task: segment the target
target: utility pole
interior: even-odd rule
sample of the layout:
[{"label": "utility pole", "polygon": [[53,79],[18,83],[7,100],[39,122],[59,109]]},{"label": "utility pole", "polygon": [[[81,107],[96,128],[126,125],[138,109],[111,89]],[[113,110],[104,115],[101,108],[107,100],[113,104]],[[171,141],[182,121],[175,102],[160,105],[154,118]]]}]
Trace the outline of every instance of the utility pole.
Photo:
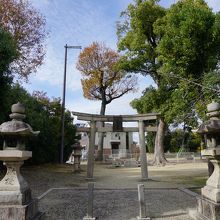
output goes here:
[{"label": "utility pole", "polygon": [[63,87],[63,96],[62,101],[61,118],[61,140],[60,157],[60,163],[63,164],[63,159],[64,143],[64,132],[65,116],[65,104],[66,88],[66,79],[67,63],[67,50],[70,49],[80,49],[83,47],[79,46],[68,46],[67,44],[64,46],[65,50],[64,70]]}]

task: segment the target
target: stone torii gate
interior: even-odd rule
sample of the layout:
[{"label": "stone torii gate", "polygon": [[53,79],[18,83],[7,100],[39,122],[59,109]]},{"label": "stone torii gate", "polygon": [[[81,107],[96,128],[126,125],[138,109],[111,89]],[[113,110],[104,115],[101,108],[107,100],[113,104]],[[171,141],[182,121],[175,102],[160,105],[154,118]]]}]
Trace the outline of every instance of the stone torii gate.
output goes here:
[{"label": "stone torii gate", "polygon": [[[115,131],[120,132],[118,131],[125,132],[139,132],[140,155],[141,163],[141,170],[142,180],[148,180],[148,173],[147,162],[145,142],[145,132],[150,131],[157,132],[157,126],[150,126],[149,123],[151,121],[156,121],[160,114],[158,113],[139,114],[133,115],[104,115],[90,114],[78,112],[72,112],[73,115],[77,116],[78,120],[86,121],[90,121],[90,127],[81,127],[77,128],[77,132],[86,132],[90,133],[89,138],[88,163],[87,164],[87,180],[93,180],[94,160],[94,156],[95,136],[96,132],[111,132]],[[113,128],[105,127],[96,127],[96,122],[113,122]],[[122,124],[124,122],[138,122],[138,127],[123,127]]]}]

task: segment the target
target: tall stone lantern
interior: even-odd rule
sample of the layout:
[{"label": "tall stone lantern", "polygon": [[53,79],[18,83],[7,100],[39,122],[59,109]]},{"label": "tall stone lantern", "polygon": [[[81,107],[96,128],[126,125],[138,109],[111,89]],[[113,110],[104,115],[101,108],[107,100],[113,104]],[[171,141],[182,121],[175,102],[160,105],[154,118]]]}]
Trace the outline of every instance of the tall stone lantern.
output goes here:
[{"label": "tall stone lantern", "polygon": [[42,213],[38,212],[37,201],[36,199],[32,199],[31,191],[28,184],[22,176],[20,172],[20,168],[24,161],[32,157],[32,151],[25,151],[25,142],[27,138],[31,136],[38,135],[40,131],[34,132],[30,125],[22,121],[25,117],[25,107],[20,103],[12,105],[11,110],[12,114],[10,114],[11,121],[6,122],[0,125],[0,134],[3,138],[3,150],[0,150],[0,160],[4,162],[4,164],[7,168],[7,172],[3,179],[0,182],[0,220],[21,220],[42,219]]},{"label": "tall stone lantern", "polygon": [[202,196],[197,198],[197,209],[195,212],[191,211],[191,216],[195,219],[203,219],[216,220],[220,219],[220,104],[215,102],[211,102],[207,107],[207,115],[209,119],[199,127],[197,132],[204,136],[206,148],[202,152],[202,156],[204,156],[214,165],[214,170],[212,174],[206,182],[206,186],[201,189]]}]

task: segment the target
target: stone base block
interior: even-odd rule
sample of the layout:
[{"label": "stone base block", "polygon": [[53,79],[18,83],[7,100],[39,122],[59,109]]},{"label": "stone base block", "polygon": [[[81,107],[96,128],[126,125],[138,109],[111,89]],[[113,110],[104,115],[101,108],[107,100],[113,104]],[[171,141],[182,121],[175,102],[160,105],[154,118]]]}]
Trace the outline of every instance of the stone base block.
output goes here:
[{"label": "stone base block", "polygon": [[150,178],[146,177],[142,177],[140,181],[143,182],[145,182],[151,180]]},{"label": "stone base block", "polygon": [[85,180],[87,181],[91,181],[89,182],[95,181],[95,179],[91,177],[86,177]]},{"label": "stone base block", "polygon": [[96,218],[94,217],[85,216],[83,219],[84,220],[96,220]]},{"label": "stone base block", "polygon": [[32,200],[31,195],[31,190],[29,189],[23,192],[17,191],[0,191],[0,205],[23,205],[28,203]]},{"label": "stone base block", "polygon": [[138,215],[137,220],[151,220],[151,218],[149,217],[144,217],[146,218],[142,217],[139,217]]},{"label": "stone base block", "polygon": [[37,200],[32,200],[31,202],[25,205],[1,205],[0,203],[0,220],[43,220],[44,216],[44,214],[39,212],[38,209],[38,205]]},{"label": "stone base block", "polygon": [[217,203],[219,203],[220,201],[220,189],[215,188],[210,186],[206,186],[201,189],[202,195],[211,200]]},{"label": "stone base block", "polygon": [[201,197],[197,197],[197,210],[190,210],[189,214],[193,219],[198,220],[219,220],[220,218],[220,203],[216,203],[208,199]]}]

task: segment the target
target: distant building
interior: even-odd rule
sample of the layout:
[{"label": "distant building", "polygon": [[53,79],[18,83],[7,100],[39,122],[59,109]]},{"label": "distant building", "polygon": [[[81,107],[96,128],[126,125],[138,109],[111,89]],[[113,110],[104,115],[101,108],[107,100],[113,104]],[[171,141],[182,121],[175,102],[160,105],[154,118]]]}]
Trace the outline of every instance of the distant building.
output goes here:
[{"label": "distant building", "polygon": [[[104,133],[103,154],[104,158],[114,157],[118,157],[120,158],[130,156],[127,154],[133,153],[134,149],[136,148],[136,144],[133,140],[133,133],[131,132],[108,132]],[[87,133],[85,132],[80,132],[81,136],[80,144],[88,151],[89,143],[89,137]],[[95,144],[95,149],[97,152],[98,147],[99,135],[100,134],[96,133]],[[79,123],[81,124],[76,124],[76,126],[81,127],[89,127],[89,123]],[[113,125],[109,123],[105,123],[105,127],[112,127]],[[101,126],[98,123],[97,126]]]}]

